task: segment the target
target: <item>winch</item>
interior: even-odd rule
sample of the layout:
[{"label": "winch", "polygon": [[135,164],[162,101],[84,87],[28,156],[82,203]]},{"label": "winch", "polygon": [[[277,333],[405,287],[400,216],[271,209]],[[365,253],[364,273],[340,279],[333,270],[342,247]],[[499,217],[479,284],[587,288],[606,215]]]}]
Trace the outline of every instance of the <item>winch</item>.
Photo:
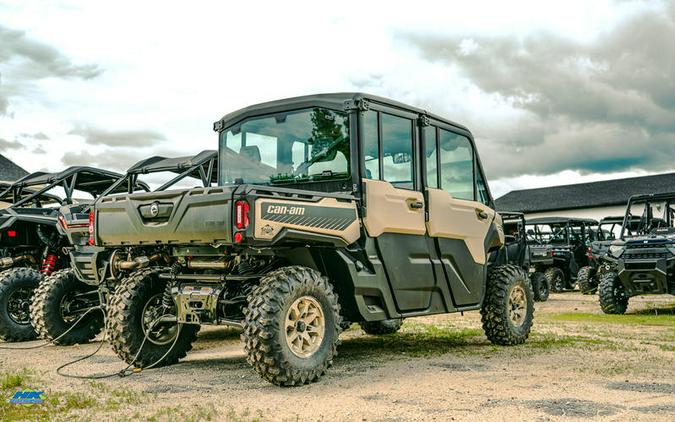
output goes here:
[{"label": "winch", "polygon": [[196,324],[216,322],[217,318],[217,309],[218,301],[223,288],[218,285],[208,284],[181,284],[172,288],[172,294],[178,307],[177,314],[177,320],[179,323]]}]

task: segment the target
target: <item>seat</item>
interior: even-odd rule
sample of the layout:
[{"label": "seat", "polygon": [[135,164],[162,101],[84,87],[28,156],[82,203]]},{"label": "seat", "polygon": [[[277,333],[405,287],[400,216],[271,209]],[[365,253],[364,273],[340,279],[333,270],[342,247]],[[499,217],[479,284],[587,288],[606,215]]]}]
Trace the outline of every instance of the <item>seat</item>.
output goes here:
[{"label": "seat", "polygon": [[240,151],[240,155],[254,162],[259,163],[261,162],[261,155],[258,146],[252,145],[250,146],[242,146]]}]

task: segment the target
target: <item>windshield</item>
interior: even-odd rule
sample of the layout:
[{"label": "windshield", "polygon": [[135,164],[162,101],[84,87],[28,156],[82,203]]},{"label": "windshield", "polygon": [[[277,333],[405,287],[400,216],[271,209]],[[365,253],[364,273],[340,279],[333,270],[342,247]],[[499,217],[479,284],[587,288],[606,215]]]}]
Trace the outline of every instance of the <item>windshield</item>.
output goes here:
[{"label": "windshield", "polygon": [[675,203],[671,202],[673,200],[667,200],[648,202],[630,202],[627,209],[626,220],[628,224],[623,229],[623,237],[627,237],[633,234],[639,235],[656,234],[665,231],[670,232],[674,231],[675,211]]},{"label": "windshield", "polygon": [[349,131],[349,118],[346,113],[320,108],[314,108],[249,119],[222,132],[220,136],[219,155],[219,177],[221,185],[246,183],[267,184],[285,184],[335,180],[342,180],[349,177],[350,144]]}]

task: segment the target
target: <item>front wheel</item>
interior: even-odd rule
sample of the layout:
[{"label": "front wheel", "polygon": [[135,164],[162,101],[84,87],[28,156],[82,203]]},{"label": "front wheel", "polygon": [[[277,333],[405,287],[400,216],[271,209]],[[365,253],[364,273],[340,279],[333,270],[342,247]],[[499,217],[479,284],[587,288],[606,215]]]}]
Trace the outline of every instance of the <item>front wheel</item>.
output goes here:
[{"label": "front wheel", "polygon": [[115,353],[126,362],[140,368],[170,365],[185,357],[195,340],[200,326],[191,324],[178,324],[175,320],[177,313],[176,304],[172,301],[169,307],[165,306],[163,298],[168,281],[159,278],[159,273],[166,270],[159,268],[138,270],[122,280],[113,295],[107,312],[106,333]]},{"label": "front wheel", "polygon": [[542,302],[547,301],[550,291],[548,281],[544,274],[540,272],[535,272],[530,275],[530,280],[532,287],[535,301],[540,301]]},{"label": "front wheel", "polygon": [[316,381],[324,374],[336,355],[341,320],[338,300],[328,279],[315,270],[299,266],[292,266],[278,269],[267,274],[260,280],[260,284],[253,289],[248,297],[248,304],[244,311],[245,319],[242,337],[248,362],[262,378],[276,385],[283,386],[296,386]]},{"label": "front wheel", "polygon": [[82,344],[90,341],[102,330],[104,321],[102,311],[98,309],[91,309],[99,306],[100,302],[96,288],[79,281],[72,270],[61,270],[44,279],[36,290],[34,299],[30,309],[32,323],[40,337],[60,345]]},{"label": "front wheel", "polygon": [[42,275],[34,269],[21,267],[9,269],[0,273],[0,339],[9,342],[27,341],[35,339],[37,335],[31,323],[29,309],[33,296],[35,290],[42,279]]},{"label": "front wheel", "polygon": [[624,314],[627,309],[629,298],[620,280],[615,272],[608,272],[601,275],[598,292],[599,300],[602,311],[607,314]]},{"label": "front wheel", "polygon": [[595,280],[595,273],[594,269],[590,266],[585,266],[580,268],[577,275],[577,279],[580,291],[582,294],[589,295],[594,294],[597,290],[598,286]]},{"label": "front wheel", "polygon": [[533,291],[527,275],[521,268],[513,265],[505,265],[495,268],[489,275],[486,293],[481,310],[483,328],[487,337],[492,343],[500,345],[511,345],[522,344],[528,338],[533,321],[534,307]]},{"label": "front wheel", "polygon": [[559,268],[555,267],[550,267],[545,272],[545,277],[547,278],[549,286],[551,291],[555,293],[559,293],[564,291],[566,283],[565,278],[563,271]]}]

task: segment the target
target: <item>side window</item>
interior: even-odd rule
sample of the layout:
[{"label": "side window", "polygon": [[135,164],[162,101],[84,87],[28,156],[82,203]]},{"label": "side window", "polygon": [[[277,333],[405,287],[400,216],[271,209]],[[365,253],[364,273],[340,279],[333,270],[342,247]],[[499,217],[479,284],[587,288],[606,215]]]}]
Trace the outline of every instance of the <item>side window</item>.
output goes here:
[{"label": "side window", "polygon": [[427,187],[432,188],[439,188],[438,178],[437,157],[438,159],[436,140],[436,136],[437,128],[432,126],[427,126],[424,130],[425,157],[427,178]]},{"label": "side window", "polygon": [[363,138],[364,159],[366,170],[365,178],[372,179],[380,179],[379,168],[380,162],[379,158],[378,139],[378,113],[372,110],[364,113],[363,128],[364,133]]},{"label": "side window", "polygon": [[486,205],[490,206],[490,199],[488,193],[487,186],[485,182],[484,178],[478,166],[476,166],[476,180],[478,197],[478,201]]},{"label": "side window", "polygon": [[382,131],[381,135],[383,156],[383,180],[387,181],[398,188],[414,189],[413,176],[413,121],[409,119],[399,117],[383,113],[381,113],[381,125]]},{"label": "side window", "polygon": [[441,129],[439,138],[441,171],[441,188],[445,190],[453,197],[459,199],[474,200],[474,182],[473,149],[469,139],[461,135],[457,134]]}]

